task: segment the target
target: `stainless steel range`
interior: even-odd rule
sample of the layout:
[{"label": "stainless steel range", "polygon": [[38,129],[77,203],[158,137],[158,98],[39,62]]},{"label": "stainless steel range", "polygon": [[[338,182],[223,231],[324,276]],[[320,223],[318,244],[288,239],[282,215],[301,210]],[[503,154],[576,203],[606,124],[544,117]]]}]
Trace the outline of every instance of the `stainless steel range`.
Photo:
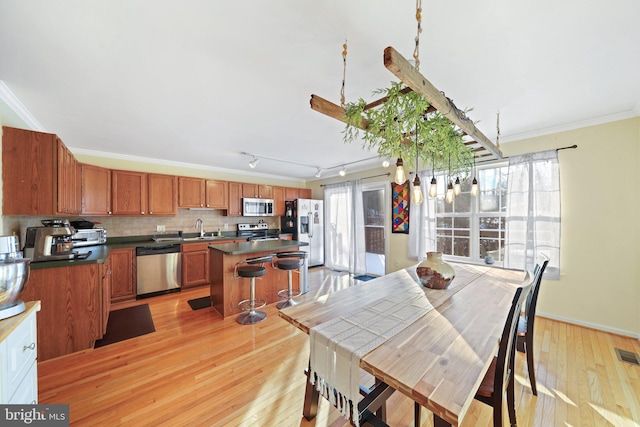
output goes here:
[{"label": "stainless steel range", "polygon": [[238,230],[237,235],[241,238],[246,237],[248,241],[258,241],[275,240],[279,240],[278,234],[269,234],[269,227],[267,223],[261,221],[256,224],[238,224]]}]

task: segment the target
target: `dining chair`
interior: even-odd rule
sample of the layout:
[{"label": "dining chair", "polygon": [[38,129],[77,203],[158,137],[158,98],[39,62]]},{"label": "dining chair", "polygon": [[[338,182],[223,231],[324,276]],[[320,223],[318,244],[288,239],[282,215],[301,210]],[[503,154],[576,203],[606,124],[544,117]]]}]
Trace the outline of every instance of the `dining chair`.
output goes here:
[{"label": "dining chair", "polygon": [[537,391],[535,375],[533,342],[534,340],[534,327],[537,302],[542,276],[550,259],[545,254],[539,254],[536,261],[536,265],[533,272],[534,279],[532,288],[526,299],[524,313],[520,315],[518,320],[516,349],[520,352],[526,352],[528,372],[533,395],[537,395]]},{"label": "dining chair", "polygon": [[[515,399],[514,370],[516,328],[523,302],[533,283],[533,279],[528,285],[520,287],[516,290],[505,324],[501,337],[498,353],[493,359],[476,393],[474,398],[493,407],[493,427],[503,427],[503,399],[506,390],[508,411],[511,426],[516,426]],[[415,405],[414,418],[416,427],[420,426],[421,407],[416,401]]]}]

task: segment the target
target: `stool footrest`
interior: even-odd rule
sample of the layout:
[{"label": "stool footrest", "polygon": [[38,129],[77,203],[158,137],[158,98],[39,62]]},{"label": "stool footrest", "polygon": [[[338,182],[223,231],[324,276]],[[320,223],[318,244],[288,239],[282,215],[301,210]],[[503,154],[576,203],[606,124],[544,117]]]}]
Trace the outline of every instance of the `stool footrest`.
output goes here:
[{"label": "stool footrest", "polygon": [[277,294],[280,298],[287,299],[297,297],[301,295],[301,293],[299,289],[293,289],[290,293],[288,289],[281,289],[283,290],[279,290]]},{"label": "stool footrest", "polygon": [[254,299],[253,302],[253,308],[252,306],[252,302],[250,299],[247,299],[243,300],[238,303],[238,307],[242,310],[247,311],[251,311],[260,308],[264,307],[266,305],[266,301],[263,299]]}]

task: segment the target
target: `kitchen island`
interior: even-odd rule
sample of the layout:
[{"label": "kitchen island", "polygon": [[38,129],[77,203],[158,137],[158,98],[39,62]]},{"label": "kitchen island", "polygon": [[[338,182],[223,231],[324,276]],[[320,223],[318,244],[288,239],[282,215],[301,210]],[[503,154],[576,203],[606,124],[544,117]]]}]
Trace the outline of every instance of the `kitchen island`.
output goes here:
[{"label": "kitchen island", "polygon": [[[308,244],[292,240],[268,240],[234,243],[218,244],[209,246],[210,254],[210,265],[211,295],[212,305],[224,318],[243,312],[238,307],[238,303],[242,300],[249,298],[249,279],[243,279],[234,277],[235,266],[246,259],[261,256],[283,252],[295,251]],[[274,269],[270,263],[265,263],[266,274],[260,278],[256,280],[256,297],[266,300],[267,304],[277,302],[282,299],[277,294],[279,290],[287,288],[288,275],[286,271]],[[298,273],[294,272],[294,289],[299,282]],[[306,262],[302,268],[307,268]]]}]

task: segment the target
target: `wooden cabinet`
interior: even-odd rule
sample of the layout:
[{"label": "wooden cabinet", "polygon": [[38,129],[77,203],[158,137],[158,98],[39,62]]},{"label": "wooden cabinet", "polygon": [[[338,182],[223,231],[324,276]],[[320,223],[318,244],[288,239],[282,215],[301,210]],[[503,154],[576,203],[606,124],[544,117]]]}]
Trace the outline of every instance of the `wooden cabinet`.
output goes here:
[{"label": "wooden cabinet", "polygon": [[299,190],[299,197],[297,198],[306,199],[312,199],[312,191],[311,189],[301,188],[297,190]]},{"label": "wooden cabinet", "polygon": [[209,251],[208,247],[210,242],[192,243],[182,245],[182,287],[187,288],[202,285],[209,284]]},{"label": "wooden cabinet", "polygon": [[228,207],[227,216],[238,216],[242,215],[242,188],[243,184],[235,182],[228,182],[228,196],[229,198],[228,203]]},{"label": "wooden cabinet", "polygon": [[110,254],[111,262],[111,303],[115,302],[133,299],[136,297],[136,280],[135,257],[135,248],[118,248],[112,250]]},{"label": "wooden cabinet", "polygon": [[204,207],[205,201],[205,180],[200,178],[180,177],[179,176],[178,181],[179,190],[178,188],[179,199],[178,206],[181,208],[200,208]]},{"label": "wooden cabinet", "polygon": [[130,171],[112,170],[112,211],[113,215],[145,215],[147,211],[147,174],[145,173]]},{"label": "wooden cabinet", "polygon": [[111,255],[109,255],[106,260],[101,267],[102,289],[102,330],[103,336],[106,332],[111,304],[112,273],[112,266]]},{"label": "wooden cabinet", "polygon": [[285,200],[287,201],[291,201],[295,200],[299,198],[299,192],[298,188],[292,188],[289,187],[285,188]]},{"label": "wooden cabinet", "polygon": [[224,181],[212,180],[206,180],[205,187],[205,194],[206,206],[207,208],[228,209],[228,203],[229,199],[228,194],[228,182]]},{"label": "wooden cabinet", "polygon": [[60,139],[56,137],[57,155],[57,212],[65,214],[79,214],[81,211],[81,168],[80,164]]},{"label": "wooden cabinet", "polygon": [[22,297],[24,301],[41,300],[41,309],[37,326],[38,340],[37,344],[38,361],[42,361],[77,351],[88,349],[93,347],[95,340],[103,337],[102,318],[102,285],[99,264],[84,264],[52,268],[32,269],[30,273],[29,282]]},{"label": "wooden cabinet", "polygon": [[0,328],[0,334],[3,338],[0,342],[0,404],[19,404],[24,405],[37,404],[38,400],[37,387],[37,365],[36,361],[37,349],[37,328],[36,313],[40,306],[39,302],[30,302],[23,313],[2,321]]},{"label": "wooden cabinet", "polygon": [[82,194],[82,215],[109,215],[112,213],[111,208],[111,170],[106,168],[86,164],[82,164],[81,168]]},{"label": "wooden cabinet", "polygon": [[34,215],[38,216],[78,214],[81,210],[81,166],[56,135],[14,128],[3,126],[2,147],[3,211],[4,215]]},{"label": "wooden cabinet", "polygon": [[148,174],[147,178],[148,210],[149,215],[177,215],[177,177],[172,175],[152,174]]},{"label": "wooden cabinet", "polygon": [[274,211],[274,216],[285,216],[285,187],[280,187],[274,186],[273,189]]},{"label": "wooden cabinet", "polygon": [[242,183],[242,197],[251,198],[262,198],[273,199],[273,187],[269,185],[256,184]]}]

